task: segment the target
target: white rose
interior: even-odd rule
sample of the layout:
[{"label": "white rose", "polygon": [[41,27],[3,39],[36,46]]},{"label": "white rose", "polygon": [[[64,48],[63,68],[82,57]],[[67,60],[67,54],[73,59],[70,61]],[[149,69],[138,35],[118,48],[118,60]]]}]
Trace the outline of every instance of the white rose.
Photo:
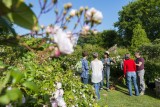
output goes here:
[{"label": "white rose", "polygon": [[91,26],[86,25],[84,27],[83,25],[82,31],[89,31],[90,27]]},{"label": "white rose", "polygon": [[54,40],[57,44],[59,48],[60,52],[67,54],[71,54],[74,50],[73,48],[73,44],[72,44],[70,39],[68,38],[66,33],[61,30],[63,29],[59,29],[54,36]]},{"label": "white rose", "polygon": [[59,82],[58,81],[56,88],[59,89],[62,87],[62,84]]},{"label": "white rose", "polygon": [[54,92],[54,97],[56,100],[59,96],[59,90],[58,90]]},{"label": "white rose", "polygon": [[86,16],[89,20],[90,19],[92,15],[96,12],[96,9],[94,8],[92,8],[88,10],[87,9]]},{"label": "white rose", "polygon": [[100,11],[96,11],[94,15],[93,14],[93,19],[99,21],[101,21],[103,18],[103,16],[101,12]]},{"label": "white rose", "polygon": [[60,93],[59,91],[60,96],[63,96],[64,92],[63,89],[60,89]]},{"label": "white rose", "polygon": [[72,9],[70,12],[70,16],[72,16],[72,17],[76,15],[77,11],[78,10]]},{"label": "white rose", "polygon": [[58,106],[62,107],[66,107],[66,104],[63,98],[61,97],[57,99],[58,103]]}]

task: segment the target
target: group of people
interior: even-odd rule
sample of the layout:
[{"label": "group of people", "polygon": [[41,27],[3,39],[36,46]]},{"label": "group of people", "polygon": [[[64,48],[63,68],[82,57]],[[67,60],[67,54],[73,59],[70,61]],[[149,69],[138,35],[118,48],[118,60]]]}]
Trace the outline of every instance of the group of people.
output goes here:
[{"label": "group of people", "polygon": [[[85,52],[82,52],[82,54],[83,58],[81,59],[82,67],[81,79],[84,84],[88,84],[89,78],[89,69],[93,70],[92,71],[91,76],[91,82],[93,83],[98,100],[100,99],[100,96],[99,91],[102,87],[103,89],[104,75],[106,75],[106,86],[107,90],[109,90],[110,84],[109,85],[110,72],[110,68],[111,62],[116,63],[115,60],[114,60],[109,57],[109,53],[107,50],[104,54],[104,58],[101,60],[99,60],[97,51],[96,53],[95,51],[92,55],[94,59],[91,61],[90,68],[87,60],[88,54],[85,50]],[[122,66],[124,73],[124,77],[126,78],[127,82],[127,86],[129,91],[129,95],[132,96],[132,80],[134,85],[135,91],[135,95],[138,96],[140,91],[141,96],[142,95],[143,95],[145,91],[144,74],[144,59],[141,57],[139,52],[136,52],[135,54],[136,60],[134,60],[130,58],[130,54],[125,54],[125,55]],[[138,86],[137,83],[137,75],[138,77]]]},{"label": "group of people", "polygon": [[[140,52],[136,52],[135,54],[136,60],[134,60],[130,58],[130,54],[126,53],[128,54],[125,54],[125,58],[123,62],[123,65],[124,77],[126,77],[128,90],[129,90],[129,95],[132,96],[132,83],[133,81],[135,91],[135,95],[138,96],[140,95],[138,94],[143,95],[144,95],[145,91],[144,72],[145,74],[144,67],[144,59],[141,57]],[[136,84],[138,83],[138,85]],[[137,81],[138,79],[138,82]]]}]

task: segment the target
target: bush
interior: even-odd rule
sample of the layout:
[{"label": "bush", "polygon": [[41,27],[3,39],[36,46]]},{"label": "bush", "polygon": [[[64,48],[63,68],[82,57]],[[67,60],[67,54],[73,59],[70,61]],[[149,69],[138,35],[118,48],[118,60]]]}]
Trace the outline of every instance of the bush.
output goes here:
[{"label": "bush", "polygon": [[[74,54],[65,56],[58,57],[60,58],[55,58],[53,59],[49,58],[43,61],[41,61],[38,53],[31,52],[26,50],[21,47],[18,46],[6,48],[3,45],[4,49],[4,53],[9,53],[7,54],[2,54],[0,66],[0,70],[1,70],[0,74],[1,76],[0,81],[2,85],[0,87],[0,99],[1,99],[0,103],[2,104],[6,104],[10,103],[15,106],[21,106],[23,97],[26,99],[25,106],[35,106],[50,105],[50,103],[49,99],[54,91],[55,91],[55,86],[56,82],[60,82],[62,83],[62,87],[64,91],[64,99],[67,104],[67,106],[77,105],[81,107],[84,107],[92,105],[94,107],[98,107],[98,106],[95,101],[96,95],[95,97],[95,92],[92,86],[90,85],[85,85],[81,83],[80,76],[76,76],[75,73],[72,68],[72,65],[74,65],[77,59],[76,58],[80,56],[81,56],[81,47],[76,47],[78,51]],[[7,96],[10,96],[10,91],[8,95],[8,89],[11,89],[12,92],[14,92],[17,97],[13,98]],[[6,56],[9,58],[7,61],[5,60]],[[65,68],[64,63],[68,64]],[[13,72],[11,75],[8,73]],[[40,48],[41,51],[44,48]],[[13,60],[11,59],[17,59],[15,60],[11,61]],[[20,94],[16,94],[17,92]],[[12,63],[9,62],[12,61]],[[10,51],[7,50],[9,49]],[[13,51],[16,50],[18,51]]]},{"label": "bush", "polygon": [[149,45],[145,45],[141,47],[140,48],[141,51],[143,56],[144,57],[146,62],[145,63],[145,72],[146,70],[145,78],[151,80],[149,81],[153,81],[160,76],[160,42],[157,41],[159,40],[154,40],[156,41],[152,43],[154,44]]}]

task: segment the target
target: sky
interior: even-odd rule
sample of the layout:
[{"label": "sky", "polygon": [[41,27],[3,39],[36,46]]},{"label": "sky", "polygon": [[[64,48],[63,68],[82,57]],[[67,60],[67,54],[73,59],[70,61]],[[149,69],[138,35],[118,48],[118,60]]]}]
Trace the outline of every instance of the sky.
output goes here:
[{"label": "sky", "polygon": [[[79,9],[80,6],[88,6],[89,8],[93,7],[102,12],[103,16],[102,24],[99,25],[95,28],[99,31],[107,30],[112,29],[117,29],[113,26],[116,21],[118,21],[118,12],[123,9],[121,8],[126,5],[133,0],[58,0],[58,7],[61,8],[62,8],[64,4],[69,2],[72,3],[73,6],[71,7],[74,9]],[[55,18],[54,14],[54,10],[52,10],[46,14],[42,15],[39,20],[40,25],[44,25],[46,26],[51,24],[54,23]],[[26,4],[32,3],[33,4],[33,8],[32,9],[36,14],[37,16],[40,11],[40,8],[38,0],[25,0]],[[25,29],[21,28],[17,26],[15,26],[16,31],[18,34],[22,34],[29,33],[29,31]]]}]

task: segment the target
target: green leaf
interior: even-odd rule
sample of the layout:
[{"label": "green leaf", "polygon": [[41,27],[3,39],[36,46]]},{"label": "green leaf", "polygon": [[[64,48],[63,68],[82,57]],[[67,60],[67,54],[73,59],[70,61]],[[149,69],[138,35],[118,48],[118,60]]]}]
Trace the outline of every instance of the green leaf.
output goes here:
[{"label": "green leaf", "polygon": [[10,101],[9,97],[6,95],[4,95],[0,97],[0,103],[4,104],[8,104]]},{"label": "green leaf", "polygon": [[27,81],[23,83],[23,87],[24,86],[27,88],[31,89],[33,91],[38,92],[39,91],[38,87],[35,83]]},{"label": "green leaf", "polygon": [[2,90],[3,89],[9,80],[10,78],[10,72],[8,72],[6,76],[4,81],[2,82],[0,82],[0,95]]},{"label": "green leaf", "polygon": [[3,29],[7,29],[12,32],[13,35],[16,36],[16,32],[15,31],[12,27],[11,21],[10,23],[7,19],[3,18],[5,17],[0,17],[0,27],[1,25]]},{"label": "green leaf", "polygon": [[13,78],[12,82],[14,83],[14,84],[19,82],[23,77],[23,74],[21,72],[17,71],[11,71],[11,75]]},{"label": "green leaf", "polygon": [[6,94],[9,98],[11,101],[16,101],[17,99],[21,99],[22,97],[22,93],[18,88],[14,88],[10,90],[7,90]]},{"label": "green leaf", "polygon": [[12,3],[8,2],[10,1],[11,1],[11,0],[3,0],[3,4],[0,5],[0,6],[3,5],[5,5],[3,6],[9,8],[9,12],[6,13],[8,14],[3,15],[7,18],[12,22],[24,28],[31,30],[33,29],[33,27],[37,25],[37,18],[33,11],[30,8],[30,7],[25,4],[23,0],[14,0],[13,2],[13,0],[12,1]]}]

